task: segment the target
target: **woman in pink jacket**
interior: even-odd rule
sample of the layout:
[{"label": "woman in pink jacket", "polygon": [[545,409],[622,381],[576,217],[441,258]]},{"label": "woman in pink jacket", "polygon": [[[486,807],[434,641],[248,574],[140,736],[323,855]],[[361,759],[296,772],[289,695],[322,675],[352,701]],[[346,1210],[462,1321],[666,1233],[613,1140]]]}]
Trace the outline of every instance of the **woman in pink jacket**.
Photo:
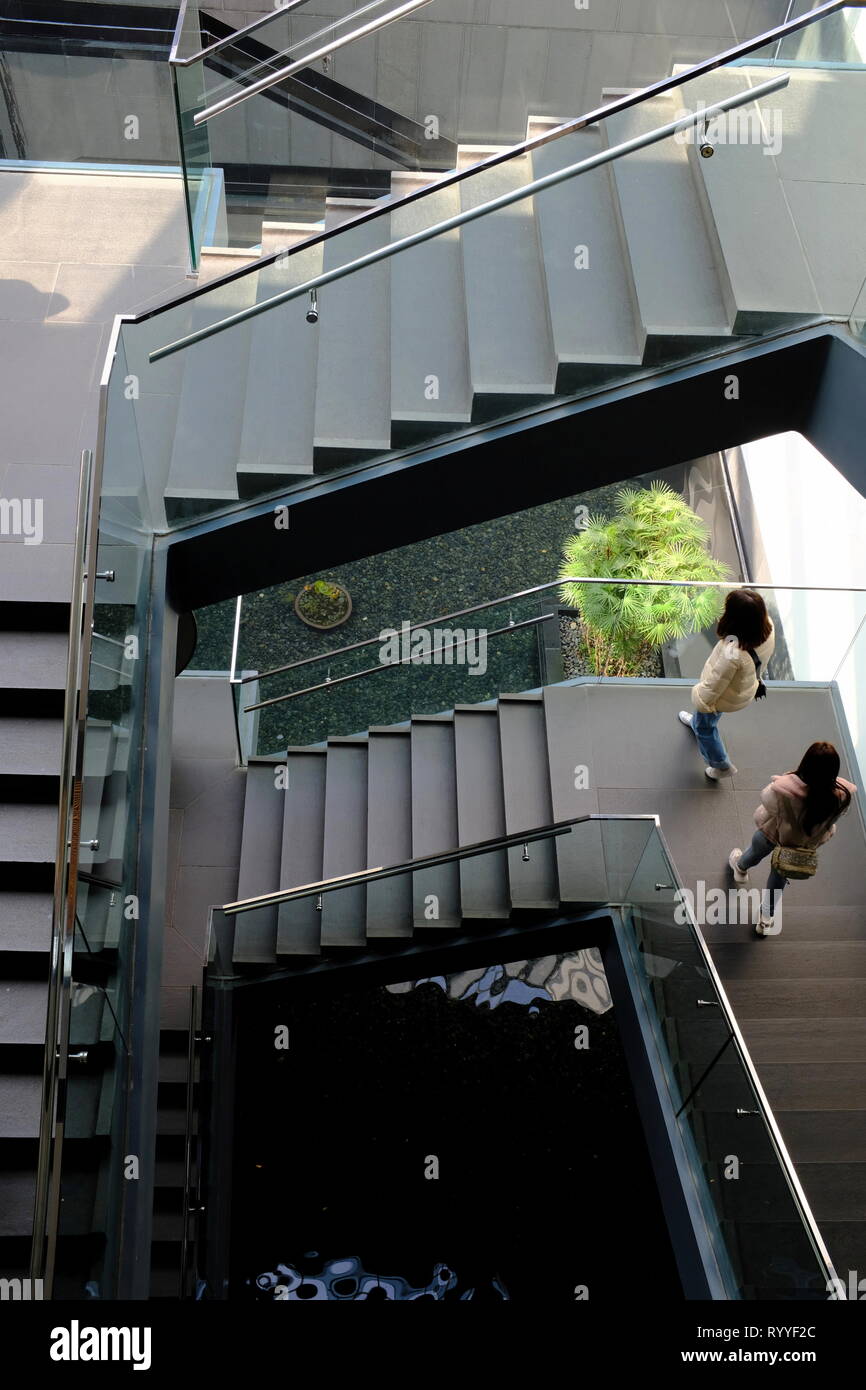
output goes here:
[{"label": "woman in pink jacket", "polygon": [[[761,795],[761,802],[754,814],[756,829],[749,847],[745,852],[738,848],[732,849],[729,860],[736,884],[748,883],[748,870],[773,852],[776,847],[816,849],[835,835],[837,819],[849,808],[856,786],[839,777],[840,759],[834,745],[826,742],[815,742],[807,749],[796,771],[773,776]],[[770,873],[756,930],[762,936],[779,934],[781,927],[774,919],[780,896],[788,881],[774,866]]]}]

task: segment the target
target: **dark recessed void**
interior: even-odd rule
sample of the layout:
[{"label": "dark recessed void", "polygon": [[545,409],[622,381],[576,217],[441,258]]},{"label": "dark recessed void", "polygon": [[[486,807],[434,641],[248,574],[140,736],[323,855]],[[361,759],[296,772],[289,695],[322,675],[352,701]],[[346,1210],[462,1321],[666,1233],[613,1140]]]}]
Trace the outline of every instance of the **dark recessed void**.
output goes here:
[{"label": "dark recessed void", "polygon": [[[235,1128],[230,1297],[245,1300],[461,1300],[543,1302],[622,1301],[650,1272],[654,1297],[676,1299],[682,1296],[599,955],[591,950],[470,970],[426,980],[271,1002],[254,989],[239,992]],[[288,1026],[288,1049],[274,1047],[275,1028]]]}]

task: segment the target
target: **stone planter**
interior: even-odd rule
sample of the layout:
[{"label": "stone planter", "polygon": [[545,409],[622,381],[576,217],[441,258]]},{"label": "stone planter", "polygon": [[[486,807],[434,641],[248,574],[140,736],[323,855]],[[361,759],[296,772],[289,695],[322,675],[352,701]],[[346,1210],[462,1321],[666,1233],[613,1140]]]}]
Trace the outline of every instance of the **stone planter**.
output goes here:
[{"label": "stone planter", "polygon": [[[352,599],[347,590],[340,584],[330,581],[317,581],[306,586],[296,595],[294,602],[294,612],[307,627],[323,631],[335,629],[343,625],[352,613]],[[302,607],[307,600],[314,613],[318,607],[323,616],[330,606],[334,608],[334,617],[329,619],[318,620]],[[332,600],[329,595],[316,593],[316,584],[327,583],[329,588],[338,591],[338,595]]]}]

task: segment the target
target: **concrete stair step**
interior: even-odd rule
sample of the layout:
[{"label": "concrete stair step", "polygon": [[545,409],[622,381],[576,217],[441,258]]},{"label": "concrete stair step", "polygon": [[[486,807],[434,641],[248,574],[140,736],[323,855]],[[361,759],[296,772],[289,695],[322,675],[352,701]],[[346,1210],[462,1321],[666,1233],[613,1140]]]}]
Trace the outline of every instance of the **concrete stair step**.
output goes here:
[{"label": "concrete stair step", "polygon": [[201,246],[199,256],[198,279],[199,285],[203,285],[236,271],[255,264],[259,257],[255,248]]},{"label": "concrete stair step", "polygon": [[[810,942],[816,945],[866,940],[866,908],[856,905],[843,906],[820,904],[813,907],[796,906],[794,895],[788,894],[790,901],[783,903],[783,935],[786,944],[793,942],[804,943]],[[755,936],[751,920],[740,924],[720,923],[703,923],[700,928],[706,942],[714,949],[717,943],[727,945],[742,942],[755,942]],[[754,875],[751,882],[745,888],[763,888],[766,880]]]},{"label": "concrete stair step", "polygon": [[[458,847],[459,830],[458,826],[453,721],[445,717],[418,717],[411,721],[412,827],[412,858],[450,852]],[[413,917],[415,929],[457,928],[461,921],[459,865],[451,864],[420,870],[413,875]]]},{"label": "concrete stair step", "polygon": [[[405,862],[412,857],[412,816],[411,743],[409,730],[370,729],[368,737],[367,867],[384,867]],[[366,885],[366,939],[403,939],[412,937],[412,874],[406,874]]]},{"label": "concrete stair step", "polygon": [[[313,472],[313,444],[319,339],[318,327],[305,322],[310,301],[305,297],[271,310],[250,322],[249,362],[238,463],[239,484],[250,480],[261,491],[264,478],[273,478],[275,487],[280,480]],[[265,266],[258,272],[256,300],[260,302],[311,279],[322,271],[323,245],[319,244]]]},{"label": "concrete stair step", "polygon": [[55,805],[31,803],[16,804],[0,804],[0,865],[22,865],[53,864],[55,859],[57,810]]},{"label": "concrete stair step", "polygon": [[[599,810],[593,770],[591,725],[587,691],[584,686],[547,686],[543,692],[546,760],[549,771],[552,822],[566,821]],[[563,902],[586,903],[605,901],[608,896],[602,824],[578,825],[567,835],[556,838],[554,847],[561,898]]]},{"label": "concrete stair step", "polygon": [[831,1169],[838,1163],[866,1163],[866,1107],[856,1109],[825,1111],[787,1111],[781,1122],[783,1137],[796,1166],[824,1163]]},{"label": "concrete stair step", "polygon": [[0,892],[0,949],[5,952],[49,953],[51,945],[51,930],[53,901],[49,893],[31,891],[27,892]]},{"label": "concrete stair step", "polygon": [[[506,833],[499,740],[499,726],[496,708],[458,707],[454,714],[454,739],[458,835],[461,846],[499,837]],[[509,918],[511,906],[509,891],[507,851],[498,851],[461,861],[459,866],[462,918]]]},{"label": "concrete stair step", "polygon": [[[386,262],[352,274],[319,292],[319,349],[314,442],[317,448],[355,452],[390,448],[391,435],[390,398],[390,264]],[[324,271],[345,265],[389,242],[388,218],[384,217],[350,229],[324,243]],[[326,212],[326,227],[342,225],[372,205],[328,198]]]},{"label": "concrete stair step", "polygon": [[186,1109],[182,1105],[167,1104],[160,1102],[157,1111],[157,1133],[162,1136],[177,1136],[186,1134]]},{"label": "concrete stair step", "polygon": [[11,1237],[28,1237],[32,1235],[33,1210],[35,1195],[36,1176],[33,1168],[25,1170],[10,1169],[5,1167],[0,1170],[0,1239],[7,1239]]},{"label": "concrete stair step", "polygon": [[[166,498],[187,501],[191,499],[213,503],[238,500],[237,468],[248,376],[250,325],[246,322],[186,349],[184,375],[177,414]],[[257,274],[251,273],[214,289],[192,303],[191,326],[193,330],[210,325],[253,304],[257,291]]]},{"label": "concrete stair step", "polygon": [[[534,200],[548,294],[555,352],[560,367],[559,378],[575,384],[581,380],[580,366],[641,364],[646,336],[639,315],[629,256],[609,166],[576,177],[539,195]],[[590,127],[535,148],[531,153],[533,178],[540,178],[602,152],[604,142],[600,127]],[[563,123],[553,118],[530,122],[530,137]]]},{"label": "concrete stair step", "polygon": [[[282,761],[276,759],[251,760],[248,764],[237,898],[242,899],[277,891],[280,885],[281,826],[286,792],[277,785],[277,773]],[[277,917],[275,908],[261,908],[236,916],[233,959],[241,964],[272,964],[276,958]]]},{"label": "concrete stair step", "polygon": [[[783,935],[761,943],[753,936],[750,941],[730,944],[714,944],[712,953],[714,961],[727,985],[740,979],[753,981],[768,980],[801,980],[840,979],[853,980],[866,978],[866,941],[806,942],[789,940]],[[767,944],[773,947],[772,953],[756,951],[756,947]]]},{"label": "concrete stair step", "polygon": [[175,1299],[180,1298],[180,1269],[173,1264],[161,1261],[152,1266],[150,1280],[150,1300]]},{"label": "concrete stair step", "polygon": [[[768,1063],[783,1063],[849,1061],[866,1061],[866,1017],[824,1018],[790,1018],[746,1019],[738,1021],[750,1054],[758,1069]],[[727,1028],[718,1010],[697,1009],[668,1020],[670,1042],[677,1054],[698,1063],[711,1063],[728,1036]]]},{"label": "concrete stair step", "polygon": [[[777,1164],[768,1161],[764,1163],[741,1163],[738,1178],[724,1178],[724,1164],[707,1164],[707,1171],[723,1200],[725,1215],[738,1221],[790,1219],[790,1202],[784,1177]],[[827,1221],[866,1221],[866,1163],[800,1164],[796,1170],[816,1220],[821,1224]]]},{"label": "concrete stair step", "polygon": [[152,1240],[162,1242],[169,1241],[181,1242],[183,1237],[183,1217],[181,1211],[155,1211],[152,1220]]},{"label": "concrete stair step", "polygon": [[37,981],[26,979],[2,979],[0,983],[0,1048],[7,1045],[23,1046],[31,1045],[40,1047],[44,1045],[46,1020],[47,983],[41,980]]},{"label": "concrete stair step", "polygon": [[[553,818],[548,770],[544,705],[539,697],[527,696],[499,697],[498,714],[506,828],[508,835],[551,824]],[[543,841],[529,845],[526,861],[520,846],[508,850],[510,893],[513,908],[551,909],[558,906],[560,898],[556,866],[556,852],[553,842]]]},{"label": "concrete stair step", "polygon": [[0,777],[13,777],[30,781],[45,778],[55,779],[59,776],[61,764],[62,719],[50,718],[7,717],[0,719]]},{"label": "concrete stair step", "polygon": [[[365,740],[338,739],[327,742],[323,855],[323,880],[362,871],[367,865],[367,745]],[[366,890],[363,884],[324,894],[321,916],[321,942],[323,947],[363,948],[366,942]]]},{"label": "concrete stair step", "polygon": [[64,690],[66,679],[67,639],[65,632],[7,631],[0,629],[0,690]]},{"label": "concrete stair step", "polygon": [[[533,201],[528,199],[462,228],[461,239],[466,297],[470,372],[475,394],[552,395],[556,379],[556,362]],[[519,156],[466,179],[459,185],[462,211],[471,209],[531,182],[529,156]],[[464,168],[496,152],[466,145],[458,153],[458,167]]]},{"label": "concrete stair step", "polygon": [[[820,313],[821,305],[781,174],[782,162],[771,155],[774,122],[783,122],[785,143],[792,138],[795,118],[808,119],[814,137],[814,121],[835,120],[836,113],[822,97],[820,74],[793,71],[789,87],[756,104],[745,106],[711,124],[709,135],[719,139],[714,157],[701,158],[694,138],[686,145],[718,261],[726,268],[723,282],[729,297],[735,333],[766,331],[792,318]],[[767,79],[767,69],[737,68],[711,72],[701,82],[701,98],[709,105]],[[819,183],[810,188],[811,208],[838,219],[839,209],[826,206],[833,195]]]},{"label": "concrete stair step", "polygon": [[[723,272],[706,226],[687,147],[670,138],[614,161],[611,167],[631,262],[640,318],[646,334],[663,339],[680,339],[692,336],[718,338],[730,335],[733,322],[723,284]],[[676,118],[681,98],[676,93],[665,94],[610,116],[600,127],[609,148],[668,123]]]},{"label": "concrete stair step", "polygon": [[[391,263],[391,418],[395,421],[410,421],[430,424],[470,422],[472,412],[472,390],[469,362],[466,301],[459,230],[438,237],[394,258]],[[461,197],[458,185],[430,193],[391,214],[391,240],[396,241],[460,213]],[[430,174],[399,171],[392,174],[392,194],[399,199],[430,180]]]},{"label": "concrete stair step", "polygon": [[261,248],[262,256],[268,256],[294,246],[319,234],[325,230],[324,220],[317,222],[305,222],[266,220],[262,224],[262,237]]},{"label": "concrete stair step", "polygon": [[[759,1070],[760,1079],[770,1105],[778,1118],[788,1110],[803,1111],[848,1110],[866,1094],[863,1088],[866,1081],[866,1062],[821,1062],[763,1063]],[[723,1058],[701,1084],[698,1105],[701,1109],[727,1110],[733,1113],[738,1106],[748,1106],[750,1092],[739,1063]],[[689,1064],[685,1071],[693,1086],[700,1078],[704,1068],[699,1064]]]},{"label": "concrete stair step", "polygon": [[750,979],[725,981],[725,989],[738,1020],[742,1021],[749,1018],[800,1017],[809,1018],[861,1016],[863,1011],[863,985],[860,979],[836,978],[810,979],[806,988],[802,978],[786,979],[769,977],[760,980]]},{"label": "concrete stair step", "polygon": [[[326,767],[326,752],[318,749],[289,749],[287,756],[289,784],[285,797],[282,823],[280,887],[289,888],[320,881],[323,876],[323,857]],[[312,897],[278,906],[277,952],[279,956],[316,955],[321,951],[321,916]]]},{"label": "concrete stair step", "polygon": [[156,1188],[177,1189],[182,1189],[185,1181],[185,1166],[183,1161],[174,1159],[169,1160],[157,1158],[154,1171],[154,1182]]},{"label": "concrete stair step", "polygon": [[[166,1053],[161,1050],[159,1060],[159,1081],[167,1083],[181,1083],[186,1084],[188,1076],[188,1060],[186,1049],[181,1053]],[[198,1071],[198,1066],[196,1066],[196,1074]]]},{"label": "concrete stair step", "polygon": [[0,1071],[0,1140],[11,1139],[36,1139],[39,1135],[42,1079],[41,1072],[25,1073],[12,1073]]}]

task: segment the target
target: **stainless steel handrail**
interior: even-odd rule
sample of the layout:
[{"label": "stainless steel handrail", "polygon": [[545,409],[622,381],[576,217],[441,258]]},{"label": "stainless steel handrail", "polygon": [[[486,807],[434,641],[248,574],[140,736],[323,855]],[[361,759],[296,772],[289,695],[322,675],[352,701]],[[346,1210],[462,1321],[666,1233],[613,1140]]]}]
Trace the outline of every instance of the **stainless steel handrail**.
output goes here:
[{"label": "stainless steel handrail", "polygon": [[78,735],[78,712],[76,704],[80,682],[85,628],[85,551],[92,473],[92,454],[83,450],[80,466],[78,505],[73,556],[73,571],[81,587],[71,606],[68,639],[53,899],[51,950],[46,1017],[46,1035],[31,1252],[31,1277],[41,1279],[50,1298],[59,1203],[59,1171],[63,1124],[61,1084],[65,1079],[72,948],[75,927],[74,874],[77,855],[80,796],[75,791]]},{"label": "stainless steel handrail", "polygon": [[[396,666],[405,666],[411,663],[399,660],[388,662],[381,662],[376,666],[335,678],[326,680],[315,685],[281,695],[244,707],[243,713],[249,713],[324,689],[329,689],[359,679],[373,675]],[[550,614],[542,614],[516,622],[511,622],[507,626],[485,631],[486,638],[493,637],[536,626],[549,620]],[[435,648],[436,652],[449,652],[467,645],[465,638]]]},{"label": "stainless steel handrail", "polygon": [[74,599],[71,612],[63,727],[50,972],[46,1022],[46,1039],[31,1255],[31,1277],[43,1279],[44,1298],[51,1298],[60,1215],[63,1141],[65,1132],[66,1083],[71,985],[77,905],[78,859],[86,725],[96,582],[100,503],[105,452],[106,412],[105,404],[122,321],[119,315],[114,321],[100,381],[100,402],[96,452],[82,454],[82,469],[88,476],[86,491],[81,481],[73,557],[73,572],[83,589]]},{"label": "stainless steel handrail", "polygon": [[[638,579],[625,576],[588,577],[574,576],[554,580],[427,620],[411,624],[406,630],[410,632],[440,625],[491,608],[497,607],[557,588],[566,584],[609,585],[620,587],[642,586],[660,588],[664,587],[687,588],[716,588],[728,591],[743,588],[789,592],[809,592],[835,594],[866,593],[866,587],[835,587],[800,585],[764,584],[750,580],[706,581]],[[239,678],[237,683],[260,682],[272,676],[313,663],[327,661],[359,649],[379,643],[384,639],[377,635],[321,654],[311,656],[262,672]]]},{"label": "stainless steel handrail", "polygon": [[[507,148],[475,164],[452,172],[398,199],[379,201],[368,211],[350,221],[353,229],[426,197],[433,191],[439,191],[600,121],[685,85],[694,80],[735,62],[783,38],[851,6],[851,0],[827,0],[826,4],[675,74],[597,108],[560,126]],[[261,258],[251,265],[232,271],[140,315],[130,316],[130,321],[138,323],[172,310],[180,303],[189,301],[273,263],[280,257],[298,254],[312,246],[339,236],[345,229],[344,223]],[[856,0],[856,5],[866,5],[866,0]]]},{"label": "stainless steel handrail", "polygon": [[432,0],[407,0],[402,5],[353,31],[322,46],[274,73],[268,75],[204,109],[193,117],[193,125],[198,126],[206,123],[214,117],[242,103],[285,80],[315,61],[327,57],[358,40],[373,34],[429,4]]},{"label": "stainless steel handrail", "polygon": [[[275,63],[304,47],[358,19],[373,10],[379,9],[395,0],[370,0],[358,9],[336,18],[313,33],[296,40],[278,51],[274,50],[245,70],[242,78],[231,77],[212,90],[211,96],[216,95],[220,90],[238,85],[242,81],[246,84],[258,70],[273,74],[275,70]],[[310,55],[304,57],[304,63],[311,61]],[[431,0],[424,0],[425,4]],[[275,14],[281,13],[278,9]]]},{"label": "stainless steel handrail", "polygon": [[209,57],[227,47],[235,45],[238,41],[272,22],[277,16],[285,14],[307,3],[309,0],[288,0],[284,3],[274,7],[271,12],[235,31],[211,45],[183,58],[178,56],[178,48],[186,21],[186,13],[189,0],[182,0],[179,11],[168,62],[173,66],[188,67]]},{"label": "stainless steel handrail", "polygon": [[479,856],[494,850],[516,847],[570,833],[571,827],[594,820],[639,821],[653,822],[658,827],[660,823],[658,815],[651,813],[593,813],[552,823],[523,832],[476,842],[453,851],[446,851],[407,860],[397,865],[364,870],[223,905],[218,909],[228,916],[236,916],[262,907],[271,906],[392,877],[408,872],[418,872],[424,869]]},{"label": "stainless steel handrail", "polygon": [[313,278],[295,287],[265,299],[149,353],[148,362],[153,363],[298,298],[308,296],[315,290],[335,282],[535,195],[699,124],[710,122],[719,115],[774,93],[789,84],[789,74],[783,73],[764,83],[673,121],[527,184],[491,200],[386,245]]}]

